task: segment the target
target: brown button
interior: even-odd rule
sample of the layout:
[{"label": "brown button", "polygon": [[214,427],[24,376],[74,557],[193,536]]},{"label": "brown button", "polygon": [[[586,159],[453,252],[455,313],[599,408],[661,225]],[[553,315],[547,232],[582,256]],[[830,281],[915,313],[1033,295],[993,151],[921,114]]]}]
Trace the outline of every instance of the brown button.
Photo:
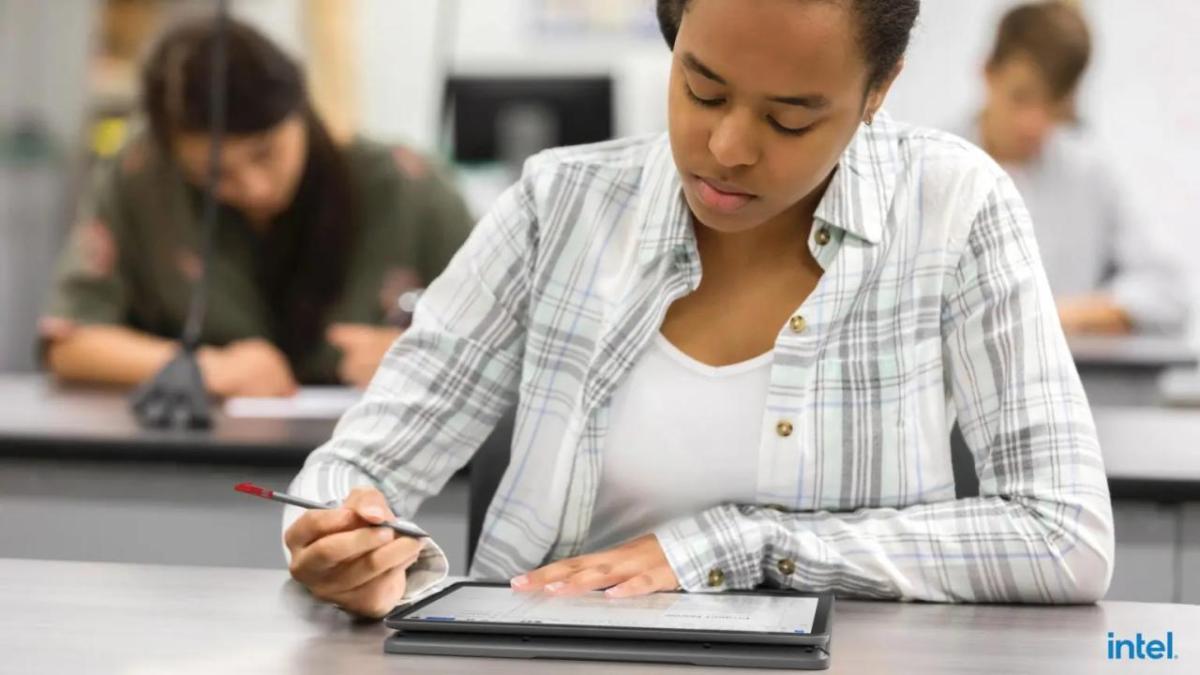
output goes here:
[{"label": "brown button", "polygon": [[785,558],[778,561],[777,566],[779,572],[785,575],[791,575],[795,570],[795,564],[791,559]]},{"label": "brown button", "polygon": [[709,572],[708,579],[708,587],[717,587],[724,584],[725,578],[723,571],[715,568]]},{"label": "brown button", "polygon": [[816,243],[821,246],[828,244],[831,238],[830,234],[827,228],[822,227],[821,229],[816,232],[815,239]]},{"label": "brown button", "polygon": [[805,318],[801,315],[797,314],[790,318],[789,323],[792,330],[797,333],[803,332],[806,328],[807,324]]},{"label": "brown button", "polygon": [[793,430],[793,425],[788,421],[782,420],[777,423],[776,430],[778,435],[782,437],[786,437],[790,436]]}]

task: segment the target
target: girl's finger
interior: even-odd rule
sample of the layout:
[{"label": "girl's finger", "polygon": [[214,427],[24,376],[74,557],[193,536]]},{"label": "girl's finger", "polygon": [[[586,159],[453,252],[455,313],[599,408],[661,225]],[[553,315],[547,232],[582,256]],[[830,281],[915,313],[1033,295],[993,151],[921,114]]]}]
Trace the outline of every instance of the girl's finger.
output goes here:
[{"label": "girl's finger", "polygon": [[563,559],[537,569],[526,574],[513,578],[510,582],[514,590],[541,590],[549,584],[563,580],[580,571],[593,562],[588,556]]},{"label": "girl's finger", "polygon": [[587,567],[566,578],[547,585],[545,590],[556,595],[566,595],[577,594],[611,587],[635,576],[640,572],[641,568],[637,565],[624,564],[616,565],[610,562],[601,562]]},{"label": "girl's finger", "polygon": [[605,595],[610,598],[621,598],[645,595],[660,591],[676,590],[674,573],[669,566],[662,566],[637,575],[607,590]]}]

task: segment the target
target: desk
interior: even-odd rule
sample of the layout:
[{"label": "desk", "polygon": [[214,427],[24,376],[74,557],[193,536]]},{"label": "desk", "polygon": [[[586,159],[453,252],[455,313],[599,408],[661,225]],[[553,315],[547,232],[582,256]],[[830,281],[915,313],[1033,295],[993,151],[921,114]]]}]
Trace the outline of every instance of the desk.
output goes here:
[{"label": "desk", "polygon": [[1152,406],[1162,403],[1158,379],[1164,371],[1171,368],[1195,366],[1199,360],[1195,347],[1178,338],[1147,336],[1076,336],[1068,339],[1069,347],[1092,405],[1132,405]]},{"label": "desk", "polygon": [[[578,675],[738,672],[748,673],[769,671],[701,669],[655,665],[390,656],[381,651],[387,631],[380,623],[355,623],[336,609],[315,603],[281,571],[0,559],[0,672],[253,673],[421,673],[558,674],[568,669]],[[1163,636],[1171,629],[1181,660],[1152,664],[1166,672],[1184,672],[1200,652],[1200,606],[1113,602],[1090,606],[1052,607],[946,605],[839,601],[836,608],[831,673],[1054,673],[1134,672],[1138,664],[1105,661],[1106,633],[1111,630],[1119,636]]]},{"label": "desk", "polygon": [[1197,349],[1181,338],[1133,335],[1129,336],[1072,336],[1067,339],[1073,357],[1078,367],[1109,366],[1131,366],[1161,368],[1177,366],[1196,365],[1198,358]]},{"label": "desk", "polygon": [[1093,413],[1114,501],[1113,508],[1116,530],[1116,568],[1109,597],[1200,601],[1200,411],[1132,406],[1095,406]]},{"label": "desk", "polygon": [[1145,498],[1163,501],[1200,501],[1200,411],[1132,406],[1094,406],[1093,414],[1111,488],[1115,498]]},{"label": "desk", "polygon": [[[139,429],[129,410],[126,391],[60,386],[42,375],[0,375],[0,557],[76,559],[277,568],[283,561],[279,542],[280,508],[233,493],[232,485],[245,479],[278,489],[286,488],[307,455],[331,436],[334,420],[228,419],[218,407],[211,430],[157,431]],[[421,508],[422,523],[452,555],[458,572],[466,562],[466,481],[456,480]],[[215,546],[229,530],[243,534],[237,545]]]},{"label": "desk", "polygon": [[120,390],[60,386],[44,375],[0,375],[0,456],[82,456],[114,458],[180,459],[299,466],[307,454],[331,437],[335,421],[306,419],[289,420],[228,418],[217,405],[214,410],[214,428],[207,430],[158,431],[139,428],[129,409],[127,393]]},{"label": "desk", "polygon": [[1159,408],[1119,407],[1096,406],[1093,411],[1107,472],[1111,480],[1131,482],[1141,481],[1152,482],[1167,486],[1177,483],[1191,483],[1195,488],[1194,499],[1200,500],[1200,411]]},{"label": "desk", "polygon": [[1160,379],[1159,386],[1162,398],[1164,404],[1175,406],[1189,406],[1195,408],[1200,407],[1200,369],[1185,367],[1172,369],[1164,373]]}]

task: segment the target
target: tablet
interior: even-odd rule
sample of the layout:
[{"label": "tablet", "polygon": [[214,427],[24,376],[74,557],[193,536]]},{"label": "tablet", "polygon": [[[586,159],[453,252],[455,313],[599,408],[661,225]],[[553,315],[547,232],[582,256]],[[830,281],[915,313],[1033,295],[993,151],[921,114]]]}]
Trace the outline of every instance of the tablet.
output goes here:
[{"label": "tablet", "polygon": [[[698,666],[800,670],[823,670],[829,668],[831,661],[828,647],[815,645],[793,646],[688,641],[616,639],[498,634],[415,632],[397,631],[384,642],[385,653],[404,655],[526,659],[564,659],[592,661],[687,664]],[[474,666],[486,673],[486,665]]]},{"label": "tablet", "polygon": [[600,591],[565,598],[538,592],[516,592],[503,583],[459,582],[409,607],[397,609],[385,620],[386,626],[409,633],[440,633],[510,635],[732,643],[789,646],[827,645],[832,621],[833,595],[829,594],[769,591],[706,593],[659,593],[635,598],[609,599]]}]

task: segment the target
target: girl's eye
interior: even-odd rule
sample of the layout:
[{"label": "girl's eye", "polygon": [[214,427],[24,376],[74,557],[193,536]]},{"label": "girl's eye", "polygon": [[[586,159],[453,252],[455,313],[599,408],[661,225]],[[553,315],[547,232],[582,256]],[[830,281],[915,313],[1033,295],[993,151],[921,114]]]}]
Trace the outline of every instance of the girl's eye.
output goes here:
[{"label": "girl's eye", "polygon": [[[782,125],[773,118],[768,116],[767,120],[774,130],[782,134],[790,136],[801,136],[807,133],[812,127],[812,125],[799,128],[793,128]],[[703,98],[697,95],[685,81],[685,90],[689,98],[696,103],[701,106],[710,108],[719,106],[725,102],[725,98]]]},{"label": "girl's eye", "polygon": [[724,102],[724,98],[716,98],[708,99],[699,97],[685,82],[685,89],[689,97],[698,104],[705,107],[714,107],[718,106]]},{"label": "girl's eye", "polygon": [[811,129],[813,125],[797,128],[795,128],[784,126],[777,122],[774,118],[768,117],[767,119],[773,128],[778,132],[785,135],[794,136],[801,136],[805,134]]}]

